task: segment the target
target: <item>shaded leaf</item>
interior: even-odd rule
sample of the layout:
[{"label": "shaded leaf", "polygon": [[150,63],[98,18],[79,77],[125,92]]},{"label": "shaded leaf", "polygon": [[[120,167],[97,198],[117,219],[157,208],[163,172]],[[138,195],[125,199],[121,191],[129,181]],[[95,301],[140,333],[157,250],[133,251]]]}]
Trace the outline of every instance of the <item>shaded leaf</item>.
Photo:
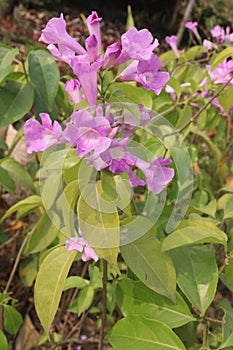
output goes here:
[{"label": "shaded leaf", "polygon": [[12,306],[8,305],[4,305],[4,326],[5,330],[11,334],[16,334],[19,328],[23,322],[23,319],[20,313]]},{"label": "shaded leaf", "polygon": [[178,337],[171,329],[161,322],[148,320],[142,317],[143,316],[129,316],[117,322],[110,332],[108,338],[114,349],[117,350],[127,349],[128,350],[139,350],[143,349],[150,350],[172,350],[185,350],[184,345]]}]

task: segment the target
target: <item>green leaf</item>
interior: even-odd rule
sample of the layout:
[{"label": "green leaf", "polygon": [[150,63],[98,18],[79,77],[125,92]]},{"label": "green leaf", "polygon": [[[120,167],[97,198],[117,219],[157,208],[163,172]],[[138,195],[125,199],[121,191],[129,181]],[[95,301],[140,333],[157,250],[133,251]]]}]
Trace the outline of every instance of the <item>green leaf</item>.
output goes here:
[{"label": "green leaf", "polygon": [[35,189],[32,178],[28,172],[24,167],[15,160],[13,158],[7,157],[0,162],[1,167],[5,169],[9,174],[12,180],[22,187],[28,190],[32,193],[34,193]]},{"label": "green leaf", "polygon": [[106,201],[102,198],[103,190],[100,182],[97,183],[89,184],[82,190],[82,194],[78,201],[77,210],[80,230],[90,245],[95,250],[97,254],[101,256],[118,272],[119,272],[117,261],[119,242],[119,219],[116,206],[110,201]]},{"label": "green leaf", "polygon": [[232,104],[233,86],[230,86],[225,89],[224,90],[218,97],[218,99],[221,105],[224,109],[227,115]]},{"label": "green leaf", "polygon": [[162,251],[165,251],[184,246],[200,243],[214,243],[226,245],[227,243],[227,235],[222,231],[217,228],[215,224],[210,221],[203,219],[187,219],[189,220],[184,220],[174,232],[164,239],[162,246]]},{"label": "green leaf", "polygon": [[0,165],[0,186],[3,186],[6,190],[12,194],[13,194],[14,190],[14,184],[12,180],[9,176],[8,172],[3,168]]},{"label": "green leaf", "polygon": [[10,350],[7,340],[7,339],[3,332],[2,331],[1,329],[0,332],[0,338],[1,350]]},{"label": "green leaf", "polygon": [[93,301],[94,297],[94,289],[92,286],[88,285],[87,285],[80,291],[77,298],[71,306],[70,305],[69,311],[72,312],[79,314],[77,315],[79,316],[90,307]]},{"label": "green leaf", "polygon": [[8,305],[4,305],[4,326],[5,330],[11,334],[16,334],[19,328],[23,322],[23,319],[20,313],[12,306]]},{"label": "green leaf", "polygon": [[215,217],[216,212],[217,208],[217,203],[216,199],[211,200],[208,204],[209,205],[203,206],[199,206],[201,207],[197,206],[199,207],[194,206],[194,210],[195,209],[201,212],[210,216]]},{"label": "green leaf", "polygon": [[233,47],[229,47],[227,48],[226,48],[219,53],[215,58],[212,64],[212,70],[214,70],[217,66],[219,64],[224,60],[228,58],[233,55]]},{"label": "green leaf", "polygon": [[150,350],[172,350],[186,350],[183,344],[176,334],[168,327],[164,324],[160,322],[156,321],[152,321],[137,315],[138,316],[129,316],[117,322],[110,332],[108,338],[111,344],[115,350],[120,350],[124,349],[131,350],[139,350],[143,349]]},{"label": "green leaf", "polygon": [[108,171],[104,171],[104,169],[101,173],[101,182],[104,194],[108,195],[106,197],[112,200],[113,201],[117,199],[118,195],[117,191],[116,190],[116,185],[114,177],[114,174]]},{"label": "green leaf", "polygon": [[178,63],[180,64],[194,59],[201,54],[205,52],[206,52],[206,50],[203,46],[199,45],[197,45],[190,48],[186,51],[180,56],[179,61]]},{"label": "green leaf", "polygon": [[66,279],[63,290],[64,291],[68,290],[72,288],[79,288],[81,289],[89,285],[89,280],[87,280],[79,276],[71,276]]},{"label": "green leaf", "polygon": [[32,195],[34,196],[30,196],[20,201],[8,209],[1,219],[2,222],[7,216],[8,216],[17,211],[17,220],[23,216],[27,215],[28,213],[41,206],[42,206],[41,197],[36,195]]},{"label": "green leaf", "polygon": [[204,315],[207,309],[213,300],[216,291],[218,280],[218,270],[215,259],[214,251],[210,251],[207,246],[196,246],[192,247],[187,247],[176,249],[172,252],[172,258],[176,268],[177,278],[177,282],[181,290],[192,304]]},{"label": "green leaf", "polygon": [[42,216],[39,221],[34,228],[24,250],[25,255],[26,254],[31,254],[41,252],[42,250],[46,248],[54,241],[57,236],[59,231],[58,230],[53,224],[48,216],[46,212],[45,212]]},{"label": "green leaf", "polygon": [[34,93],[34,89],[30,83],[23,84],[12,80],[8,80],[4,88],[0,89],[0,106],[1,114],[0,123],[0,127],[11,124],[15,122],[25,115],[31,108],[33,103]]},{"label": "green leaf", "polygon": [[231,350],[233,346],[233,307],[232,309],[230,302],[226,299],[222,299],[218,305],[219,309],[220,308],[224,311],[224,315],[223,320],[227,321],[226,322],[226,324],[222,326],[223,334],[222,340],[223,344],[217,349],[224,349],[228,348],[228,350]]},{"label": "green leaf", "polygon": [[68,273],[74,259],[76,255],[76,251],[69,251],[63,246],[59,246],[54,249],[48,254],[46,256],[42,262],[38,273],[35,285],[35,305],[38,316],[44,329],[47,335],[49,333],[49,329],[51,325],[58,307],[65,282]]},{"label": "green leaf", "polygon": [[38,92],[40,96],[43,101],[48,107],[50,112],[52,111],[54,103],[55,98],[57,94],[59,86],[59,80],[60,76],[59,71],[57,64],[52,57],[51,54],[44,50],[38,50],[34,51],[31,51],[28,56],[29,74],[32,83]]},{"label": "green leaf", "polygon": [[17,54],[18,54],[18,48],[10,49],[12,50],[5,48],[1,48],[0,51],[0,82],[2,82],[5,77],[11,72],[11,66],[12,62]]},{"label": "green leaf", "polygon": [[179,327],[190,322],[195,321],[195,319],[191,314],[189,309],[187,305],[179,293],[176,293],[176,305],[167,298],[156,293],[147,287],[139,281],[136,281],[129,279],[124,278],[118,282],[117,293],[118,304],[124,316],[139,314],[149,319],[153,320],[157,320],[164,323],[168,326],[172,328]]},{"label": "green leaf", "polygon": [[[127,265],[140,280],[147,286],[156,292],[165,296],[175,302],[176,278],[175,269],[168,253],[161,252],[161,244],[152,232],[147,232],[144,236],[126,245],[120,246],[121,253]],[[120,235],[124,237],[127,233],[122,232]],[[145,226],[148,225],[146,218],[145,221]]]}]

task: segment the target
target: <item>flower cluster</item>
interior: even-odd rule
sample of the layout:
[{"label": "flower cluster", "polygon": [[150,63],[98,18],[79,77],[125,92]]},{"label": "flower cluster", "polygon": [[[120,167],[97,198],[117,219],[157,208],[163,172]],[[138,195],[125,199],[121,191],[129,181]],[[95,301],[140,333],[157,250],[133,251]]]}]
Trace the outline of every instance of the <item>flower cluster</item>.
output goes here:
[{"label": "flower cluster", "polygon": [[[102,53],[100,26],[101,19],[94,10],[86,21],[90,36],[85,39],[85,49],[66,32],[66,23],[62,15],[58,18],[51,19],[45,27],[39,40],[48,44],[48,48],[55,60],[59,60],[65,62],[71,67],[76,78],[67,81],[66,89],[75,104],[86,98],[90,110],[75,110],[72,114],[70,120],[63,129],[56,120],[53,124],[47,113],[40,113],[41,123],[34,119],[29,119],[25,124],[24,130],[27,141],[26,145],[29,153],[42,151],[51,146],[59,144],[69,144],[75,147],[79,158],[85,158],[89,165],[95,167],[97,171],[107,170],[115,174],[127,172],[131,187],[147,185],[149,190],[157,194],[161,192],[174,176],[174,170],[166,166],[172,163],[170,158],[164,159],[160,157],[149,162],[138,157],[129,151],[128,142],[130,138],[134,133],[137,127],[143,126],[151,120],[153,114],[141,105],[134,105],[133,110],[124,106],[114,115],[114,108],[105,101],[105,105],[97,105],[99,72],[111,69],[128,62],[126,67],[117,78],[121,81],[134,81],[141,85],[148,90],[153,90],[158,96],[170,77],[168,72],[158,72],[162,64],[153,51],[159,44],[157,39],[153,39],[152,35],[147,29],[137,30],[134,26],[121,36],[121,44],[116,42],[106,48],[106,52]],[[97,260],[98,256],[82,236],[69,239],[66,243],[67,250],[77,250],[82,252],[82,258],[85,262],[90,259]]]},{"label": "flower cluster", "polygon": [[152,34],[146,29],[138,30],[133,26],[125,33],[121,37],[121,46],[117,41],[107,47],[105,53],[102,53],[100,26],[101,19],[94,10],[86,21],[90,36],[85,39],[85,49],[71,37],[66,30],[66,23],[62,14],[57,18],[52,18],[47,24],[40,37],[39,41],[49,44],[47,48],[55,59],[65,62],[69,64],[77,78],[67,83],[65,87],[75,103],[81,101],[84,97],[90,106],[95,105],[97,101],[98,93],[97,87],[98,73],[101,69],[108,69],[116,67],[127,62],[131,62],[127,68],[120,74],[120,80],[125,81],[135,81],[143,86],[145,89],[152,90],[158,95],[170,77],[167,72],[157,72],[161,66],[161,62],[153,52],[153,51],[159,44],[157,39],[154,40]]}]

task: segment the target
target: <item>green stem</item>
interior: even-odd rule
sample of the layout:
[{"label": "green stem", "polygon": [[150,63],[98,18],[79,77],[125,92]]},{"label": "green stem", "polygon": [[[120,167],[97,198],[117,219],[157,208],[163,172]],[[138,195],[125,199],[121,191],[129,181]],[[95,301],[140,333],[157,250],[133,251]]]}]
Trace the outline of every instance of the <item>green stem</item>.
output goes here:
[{"label": "green stem", "polygon": [[203,338],[201,350],[208,350],[207,343],[207,331],[208,333],[207,323],[204,323],[203,332]]},{"label": "green stem", "polygon": [[107,311],[107,261],[103,259],[102,261],[103,263],[103,274],[102,281],[103,285],[102,296],[102,323],[101,325],[99,339],[98,350],[103,350],[104,340],[104,331],[106,323]]}]

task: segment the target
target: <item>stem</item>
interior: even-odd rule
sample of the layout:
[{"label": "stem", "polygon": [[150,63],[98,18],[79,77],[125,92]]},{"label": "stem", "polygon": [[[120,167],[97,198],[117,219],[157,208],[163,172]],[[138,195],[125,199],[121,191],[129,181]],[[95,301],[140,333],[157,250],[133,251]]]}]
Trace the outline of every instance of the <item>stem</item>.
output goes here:
[{"label": "stem", "polygon": [[23,250],[32,232],[33,231],[29,231],[25,237],[20,248],[18,253],[13,267],[9,278],[7,284],[5,288],[4,293],[7,293],[9,289],[13,278],[17,269],[18,265],[20,261],[21,256],[23,252]]},{"label": "stem", "polygon": [[207,323],[204,323],[203,332],[203,340],[201,350],[205,350],[209,349],[207,347],[207,333],[208,329],[207,327]]},{"label": "stem", "polygon": [[193,117],[180,128],[170,133],[163,135],[162,139],[163,141],[166,137],[171,136],[177,134],[181,132],[185,129],[198,118],[198,117],[211,103],[228,85],[232,79],[232,77],[224,84],[223,84],[221,88],[213,95],[211,99],[207,101],[207,102]]},{"label": "stem", "polygon": [[103,275],[102,280],[103,284],[102,299],[102,307],[103,305],[102,314],[102,323],[101,325],[99,339],[98,350],[103,350],[104,340],[104,331],[106,322],[107,308],[107,261],[103,259]]}]

